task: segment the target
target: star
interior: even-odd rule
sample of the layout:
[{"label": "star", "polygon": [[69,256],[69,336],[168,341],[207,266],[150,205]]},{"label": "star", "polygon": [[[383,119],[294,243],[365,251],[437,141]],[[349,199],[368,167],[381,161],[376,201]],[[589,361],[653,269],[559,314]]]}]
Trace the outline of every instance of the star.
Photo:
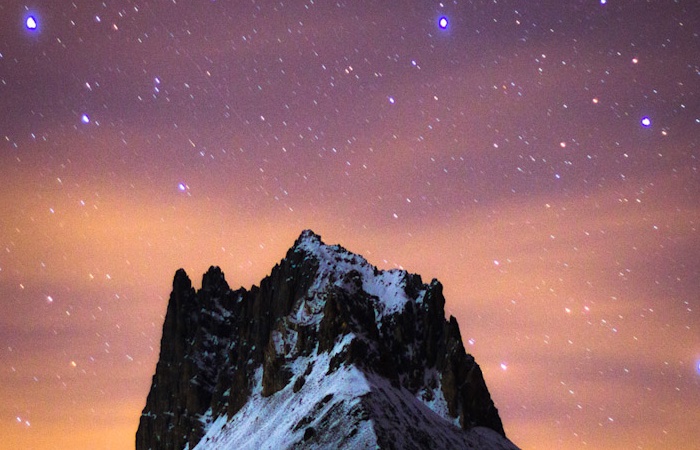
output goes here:
[{"label": "star", "polygon": [[442,30],[447,29],[447,28],[449,24],[448,18],[444,16],[441,16],[438,21],[438,25]]},{"label": "star", "polygon": [[28,16],[26,20],[26,28],[30,30],[36,30],[38,26],[37,19],[33,16]]}]

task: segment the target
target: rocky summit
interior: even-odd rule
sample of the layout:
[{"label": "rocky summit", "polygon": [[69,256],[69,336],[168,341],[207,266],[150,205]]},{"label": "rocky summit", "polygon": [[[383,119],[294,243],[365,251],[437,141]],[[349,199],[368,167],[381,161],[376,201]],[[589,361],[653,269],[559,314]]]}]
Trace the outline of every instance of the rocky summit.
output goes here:
[{"label": "rocky summit", "polygon": [[203,277],[201,289],[196,292],[183,269],[176,272],[165,319],[159,359],[136,435],[136,450],[183,449],[355,449],[362,448],[401,449],[517,449],[507,438],[477,362],[465,351],[456,318],[445,319],[442,286],[436,279],[427,285],[416,275],[400,270],[379,271],[362,257],[340,247],[325,245],[317,234],[305,230],[284,257],[256,287],[231,291],[220,268],[212,266]]}]

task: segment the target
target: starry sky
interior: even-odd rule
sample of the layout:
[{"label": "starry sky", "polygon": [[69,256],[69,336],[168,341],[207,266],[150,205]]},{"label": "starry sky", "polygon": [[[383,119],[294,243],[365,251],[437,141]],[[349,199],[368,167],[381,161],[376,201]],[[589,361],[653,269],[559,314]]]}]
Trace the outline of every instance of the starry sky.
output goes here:
[{"label": "starry sky", "polygon": [[524,449],[687,449],[697,446],[700,398],[700,5],[694,0],[485,0],[481,1],[169,0],[6,0],[0,3],[0,433],[7,448],[133,449],[134,436],[156,364],[166,304],[175,270],[183,266],[197,286],[209,265],[220,265],[232,287],[249,287],[268,274],[303,229],[311,228],[331,244],[339,243],[382,268],[400,267],[444,283],[447,313],[458,318],[466,348],[480,363],[509,437]]}]

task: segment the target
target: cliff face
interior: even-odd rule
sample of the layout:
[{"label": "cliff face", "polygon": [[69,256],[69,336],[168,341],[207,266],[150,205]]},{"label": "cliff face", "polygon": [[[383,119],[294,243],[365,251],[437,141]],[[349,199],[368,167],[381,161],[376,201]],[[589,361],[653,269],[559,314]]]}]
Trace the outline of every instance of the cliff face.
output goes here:
[{"label": "cliff face", "polygon": [[[176,273],[163,329],[160,357],[136,436],[136,450],[199,448],[245,448],[233,427],[242,430],[252,415],[259,422],[280,413],[271,404],[284,409],[285,417],[278,419],[274,428],[289,449],[329,445],[351,447],[362,442],[388,449],[405,439],[404,448],[434,448],[437,443],[466,448],[483,440],[484,432],[505,448],[515,448],[505,437],[503,427],[478,365],[464,349],[456,319],[445,320],[442,287],[437,280],[425,285],[419,276],[396,270],[381,272],[361,257],[338,246],[326,246],[313,232],[305,231],[259,287],[231,291],[220,269],[214,266],[203,276],[202,288],[196,293],[183,269]],[[251,448],[266,446],[272,435],[255,436],[245,437]]]}]

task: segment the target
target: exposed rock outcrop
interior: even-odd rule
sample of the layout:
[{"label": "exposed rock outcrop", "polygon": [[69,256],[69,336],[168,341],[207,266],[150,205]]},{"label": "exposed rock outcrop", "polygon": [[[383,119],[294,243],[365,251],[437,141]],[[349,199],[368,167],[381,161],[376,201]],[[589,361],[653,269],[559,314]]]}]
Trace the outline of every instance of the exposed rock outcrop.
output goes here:
[{"label": "exposed rock outcrop", "polygon": [[[288,432],[300,434],[295,449],[330,437],[316,415],[329,408],[328,414],[355,414],[357,422],[374,418],[373,441],[382,448],[392,448],[393,430],[416,428],[414,448],[433,448],[429,428],[411,427],[402,422],[413,420],[402,416],[394,420],[377,406],[380,399],[389,405],[410,402],[424,421],[444,421],[444,426],[466,431],[478,427],[488,428],[510,445],[478,365],[464,349],[456,319],[445,320],[442,286],[436,279],[425,285],[419,276],[396,270],[380,271],[363,259],[339,246],[327,246],[312,231],[305,231],[260,286],[232,291],[219,267],[211,267],[203,277],[202,288],[196,293],[183,269],[176,272],[163,329],[160,357],[136,436],[136,450],[195,448],[217,417],[234,418],[254,396],[261,401],[279,395],[302,395],[311,389],[307,380],[320,370],[315,361],[327,354],[328,366],[322,369],[327,378],[353,367],[374,387],[359,396],[358,403],[323,397]],[[343,432],[350,443],[357,438],[348,427]],[[378,388],[382,379],[388,385]]]}]

